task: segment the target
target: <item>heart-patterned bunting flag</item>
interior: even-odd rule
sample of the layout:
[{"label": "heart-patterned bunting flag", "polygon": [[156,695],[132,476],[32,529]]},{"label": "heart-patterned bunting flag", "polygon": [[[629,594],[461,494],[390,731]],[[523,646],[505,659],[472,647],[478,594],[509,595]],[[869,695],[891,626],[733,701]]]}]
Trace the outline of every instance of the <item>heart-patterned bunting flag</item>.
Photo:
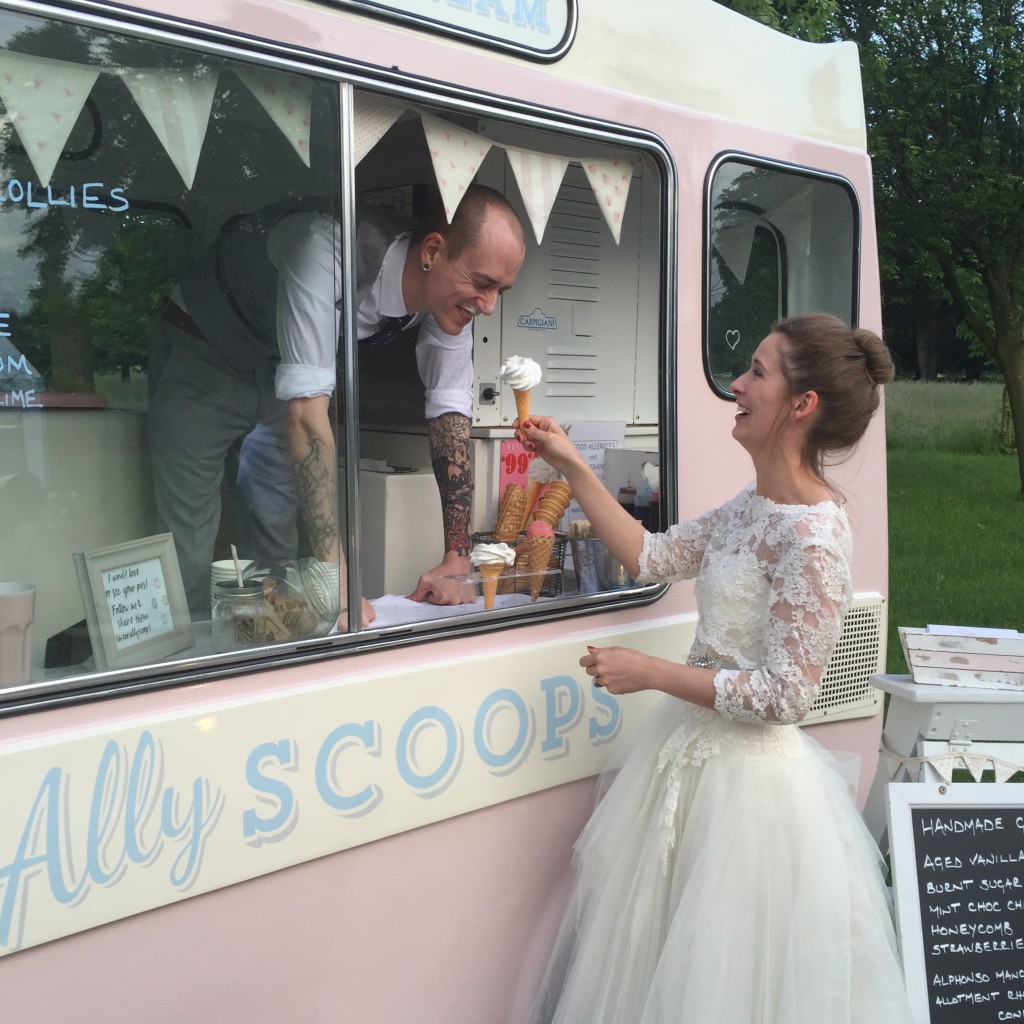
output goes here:
[{"label": "heart-patterned bunting flag", "polygon": [[232,68],[261,104],[295,150],[306,166],[310,167],[310,134],[313,82],[310,78],[264,68],[237,65]]},{"label": "heart-patterned bunting flag", "polygon": [[60,155],[99,73],[97,68],[26,55],[3,49],[0,53],[0,96],[6,109],[6,118],[14,127],[26,151],[41,185],[48,185]]},{"label": "heart-patterned bunting flag", "polygon": [[422,124],[447,218],[450,223],[459,203],[472,181],[491,146],[490,142],[479,135],[464,130],[441,120],[425,112],[421,112]]},{"label": "heart-patterned bunting flag", "polygon": [[635,167],[635,160],[631,158],[587,158],[580,161],[597,199],[599,206],[617,245],[620,241],[622,220]]}]

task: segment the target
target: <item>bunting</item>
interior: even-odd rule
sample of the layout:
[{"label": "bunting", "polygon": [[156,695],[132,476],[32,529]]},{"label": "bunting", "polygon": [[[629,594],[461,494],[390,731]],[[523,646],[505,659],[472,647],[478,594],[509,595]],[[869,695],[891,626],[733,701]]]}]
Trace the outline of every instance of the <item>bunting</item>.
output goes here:
[{"label": "bunting", "polygon": [[[187,187],[193,188],[222,68],[202,68],[192,72],[164,69],[113,69],[74,64],[0,49],[0,99],[42,185],[46,186],[99,73],[119,75]],[[358,165],[399,118],[412,109],[420,118],[438,185],[449,221],[494,143],[488,139],[393,98],[359,91],[354,93],[353,160]],[[615,158],[554,155],[505,145],[505,151],[536,240],[540,245],[569,162],[581,164],[616,244],[620,243],[622,222],[638,157]],[[229,64],[308,168],[310,159],[313,81],[304,76],[267,68]],[[742,279],[749,253],[749,237],[737,237],[726,259]],[[793,224],[798,240],[806,236],[810,226]]]},{"label": "bunting", "polygon": [[756,217],[744,216],[737,223],[714,232],[714,246],[740,285],[744,284],[758,221]]},{"label": "bunting", "polygon": [[255,96],[306,166],[310,167],[310,133],[313,90],[313,80],[307,77],[254,66],[233,65],[232,69]]},{"label": "bunting", "polygon": [[611,159],[588,159],[581,162],[592,188],[617,245],[620,240],[622,219],[636,163],[635,158],[613,158]]},{"label": "bunting", "polygon": [[12,124],[42,185],[49,185],[53,171],[97,77],[101,71],[97,68],[0,50],[0,97],[6,110],[6,121]]},{"label": "bunting", "polygon": [[492,143],[481,136],[441,120],[425,112],[420,113],[421,120],[447,219],[450,223],[458,205],[475,176]]},{"label": "bunting", "polygon": [[120,76],[168,154],[187,188],[192,188],[208,125],[220,70],[198,69],[190,75],[176,70],[150,69],[119,72]]},{"label": "bunting", "polygon": [[383,136],[408,108],[405,103],[381,95],[357,92],[354,101],[355,115],[353,128],[354,162],[357,166],[369,152],[373,149]]},{"label": "bunting", "polygon": [[538,244],[541,244],[547,222],[569,163],[569,158],[551,156],[512,147],[505,147],[505,152],[517,182],[524,205]]},{"label": "bunting", "polygon": [[904,757],[882,748],[881,753],[886,765],[887,777],[890,782],[894,780],[901,770],[905,770],[910,780],[915,783],[919,781],[922,766],[929,764],[947,784],[952,781],[954,771],[960,769],[968,771],[975,782],[980,782],[984,771],[989,767],[994,771],[995,781],[999,783],[1005,782],[1016,773],[1024,771],[1024,764],[1015,763],[989,754],[972,754],[968,751],[920,757]]}]

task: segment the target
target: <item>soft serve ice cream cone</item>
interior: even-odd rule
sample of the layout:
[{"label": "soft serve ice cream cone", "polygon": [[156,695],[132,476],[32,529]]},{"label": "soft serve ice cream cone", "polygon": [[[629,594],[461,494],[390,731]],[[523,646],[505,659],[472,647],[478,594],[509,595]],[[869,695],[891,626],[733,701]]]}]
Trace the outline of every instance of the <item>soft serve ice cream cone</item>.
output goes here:
[{"label": "soft serve ice cream cone", "polygon": [[485,610],[493,608],[497,591],[498,579],[505,568],[511,566],[515,559],[515,552],[505,543],[492,544],[480,543],[473,548],[470,554],[471,562],[481,575]]},{"label": "soft serve ice cream cone", "polygon": [[540,365],[528,357],[511,356],[500,366],[500,380],[512,388],[515,398],[519,423],[524,424],[529,416],[531,390],[540,382],[542,375]]}]

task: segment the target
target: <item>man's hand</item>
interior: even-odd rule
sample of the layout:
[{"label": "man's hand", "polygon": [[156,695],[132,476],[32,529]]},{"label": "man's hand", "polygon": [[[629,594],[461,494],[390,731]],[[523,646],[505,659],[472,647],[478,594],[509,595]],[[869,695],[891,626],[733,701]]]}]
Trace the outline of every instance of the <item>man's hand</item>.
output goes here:
[{"label": "man's hand", "polygon": [[[376,611],[364,596],[361,600],[361,628],[366,628],[376,619]],[[349,628],[348,621],[348,613],[346,608],[340,613],[337,623],[337,629],[343,632],[347,632]],[[347,599],[347,595],[342,594],[342,603]]]},{"label": "man's hand", "polygon": [[420,578],[416,590],[408,596],[410,600],[441,605],[455,605],[475,601],[475,588],[468,588],[466,584],[444,578],[447,576],[467,574],[473,570],[468,556],[462,556],[452,551],[448,551],[438,566],[425,572]]}]

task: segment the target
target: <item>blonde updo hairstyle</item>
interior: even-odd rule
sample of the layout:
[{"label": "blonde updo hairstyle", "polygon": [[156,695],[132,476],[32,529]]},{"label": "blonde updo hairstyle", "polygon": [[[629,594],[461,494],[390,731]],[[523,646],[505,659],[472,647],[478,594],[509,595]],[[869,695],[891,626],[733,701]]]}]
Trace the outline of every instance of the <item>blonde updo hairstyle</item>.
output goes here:
[{"label": "blonde updo hairstyle", "polygon": [[813,391],[819,396],[818,410],[807,436],[803,454],[804,462],[821,478],[826,462],[849,452],[861,439],[880,403],[880,386],[894,380],[894,367],[890,353],[881,338],[870,330],[850,327],[832,314],[813,313],[789,317],[776,322],[772,329],[786,339],[782,353],[782,370],[793,396]]}]

